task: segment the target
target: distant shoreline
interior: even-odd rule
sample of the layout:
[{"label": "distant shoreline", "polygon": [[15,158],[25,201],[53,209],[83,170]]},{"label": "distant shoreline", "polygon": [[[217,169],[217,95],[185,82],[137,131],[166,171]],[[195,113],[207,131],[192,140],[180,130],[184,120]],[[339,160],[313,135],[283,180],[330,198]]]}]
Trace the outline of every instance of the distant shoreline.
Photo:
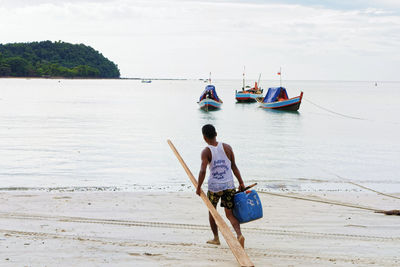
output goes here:
[{"label": "distant shoreline", "polygon": [[[55,76],[51,77],[24,77],[4,76],[0,76],[0,79],[54,79],[77,80],[149,80],[182,81],[197,80],[202,81],[205,79],[197,78],[142,78],[136,77],[104,78],[96,77],[98,78],[84,77],[59,77]],[[377,82],[379,87],[379,83],[400,83],[400,80],[384,80],[380,81],[370,80],[365,80],[361,81],[355,80],[307,80],[309,79],[303,80],[299,80],[293,79],[295,80],[285,80],[285,82],[333,82],[331,83],[338,82],[347,82],[351,83],[356,82],[367,82],[373,83]],[[215,79],[219,81],[226,80],[242,80],[238,78],[220,78],[222,79]],[[262,82],[274,82],[274,79],[267,79]]]},{"label": "distant shoreline", "polygon": [[130,78],[110,78],[90,77],[61,77],[56,76],[48,77],[24,77],[4,76],[0,76],[0,79],[55,79],[77,80],[199,80],[197,79],[175,78],[136,78],[138,77]]},{"label": "distant shoreline", "polygon": [[23,77],[5,76],[1,76],[0,79],[65,79],[72,80],[76,79],[91,80],[105,80],[103,79],[110,80],[117,80],[121,78],[102,78],[96,77],[98,78],[84,77],[56,77],[58,76],[50,77]]}]

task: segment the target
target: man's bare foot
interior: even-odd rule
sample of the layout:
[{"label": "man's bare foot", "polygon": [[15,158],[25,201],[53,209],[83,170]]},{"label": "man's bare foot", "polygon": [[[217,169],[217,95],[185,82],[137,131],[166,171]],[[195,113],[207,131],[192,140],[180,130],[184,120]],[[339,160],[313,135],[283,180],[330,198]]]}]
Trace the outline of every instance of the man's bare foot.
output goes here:
[{"label": "man's bare foot", "polygon": [[240,235],[238,238],[238,240],[241,246],[244,248],[245,237],[244,239],[243,235]]},{"label": "man's bare foot", "polygon": [[218,237],[215,237],[215,238],[208,241],[205,243],[216,245],[220,245],[220,242]]}]

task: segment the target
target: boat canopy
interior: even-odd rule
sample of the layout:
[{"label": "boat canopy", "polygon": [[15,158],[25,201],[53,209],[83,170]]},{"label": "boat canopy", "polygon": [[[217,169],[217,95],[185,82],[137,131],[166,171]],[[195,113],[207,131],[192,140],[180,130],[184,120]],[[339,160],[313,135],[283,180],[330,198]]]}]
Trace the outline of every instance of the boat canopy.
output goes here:
[{"label": "boat canopy", "polygon": [[288,96],[285,88],[283,87],[272,87],[274,88],[269,88],[267,93],[263,100],[263,103],[268,103],[275,102],[280,100],[284,100],[288,99]]},{"label": "boat canopy", "polygon": [[215,100],[219,102],[220,100],[216,92],[215,87],[214,85],[207,85],[205,89],[201,95],[199,101],[200,101],[207,97],[208,96],[210,98]]}]

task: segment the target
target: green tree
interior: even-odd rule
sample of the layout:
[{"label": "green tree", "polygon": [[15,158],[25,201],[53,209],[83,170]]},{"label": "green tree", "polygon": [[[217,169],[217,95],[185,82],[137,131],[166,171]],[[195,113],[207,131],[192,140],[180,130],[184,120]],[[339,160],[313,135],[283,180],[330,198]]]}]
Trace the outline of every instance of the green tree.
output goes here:
[{"label": "green tree", "polygon": [[11,70],[11,76],[28,76],[29,72],[29,65],[28,61],[20,57],[12,57],[8,58],[5,58],[3,62],[7,65],[9,65]]},{"label": "green tree", "polygon": [[89,46],[82,44],[75,45],[60,41],[56,42],[46,41],[41,42],[21,43],[8,44],[4,45],[0,44],[0,76],[5,76],[9,75],[18,76],[52,76],[75,77],[90,77],[113,78],[120,78],[120,73],[117,65],[103,56],[103,55]]}]

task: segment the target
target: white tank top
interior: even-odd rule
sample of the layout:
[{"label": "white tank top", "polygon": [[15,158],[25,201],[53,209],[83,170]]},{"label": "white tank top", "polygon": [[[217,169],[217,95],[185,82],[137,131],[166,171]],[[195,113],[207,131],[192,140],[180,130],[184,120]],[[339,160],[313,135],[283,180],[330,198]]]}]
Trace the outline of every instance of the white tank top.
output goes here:
[{"label": "white tank top", "polygon": [[208,145],[207,147],[210,149],[212,157],[211,156],[211,161],[209,165],[210,174],[208,180],[208,190],[212,192],[217,192],[222,191],[227,189],[231,189],[235,188],[231,167],[231,162],[228,158],[224,150],[222,142],[218,142],[217,146]]}]

